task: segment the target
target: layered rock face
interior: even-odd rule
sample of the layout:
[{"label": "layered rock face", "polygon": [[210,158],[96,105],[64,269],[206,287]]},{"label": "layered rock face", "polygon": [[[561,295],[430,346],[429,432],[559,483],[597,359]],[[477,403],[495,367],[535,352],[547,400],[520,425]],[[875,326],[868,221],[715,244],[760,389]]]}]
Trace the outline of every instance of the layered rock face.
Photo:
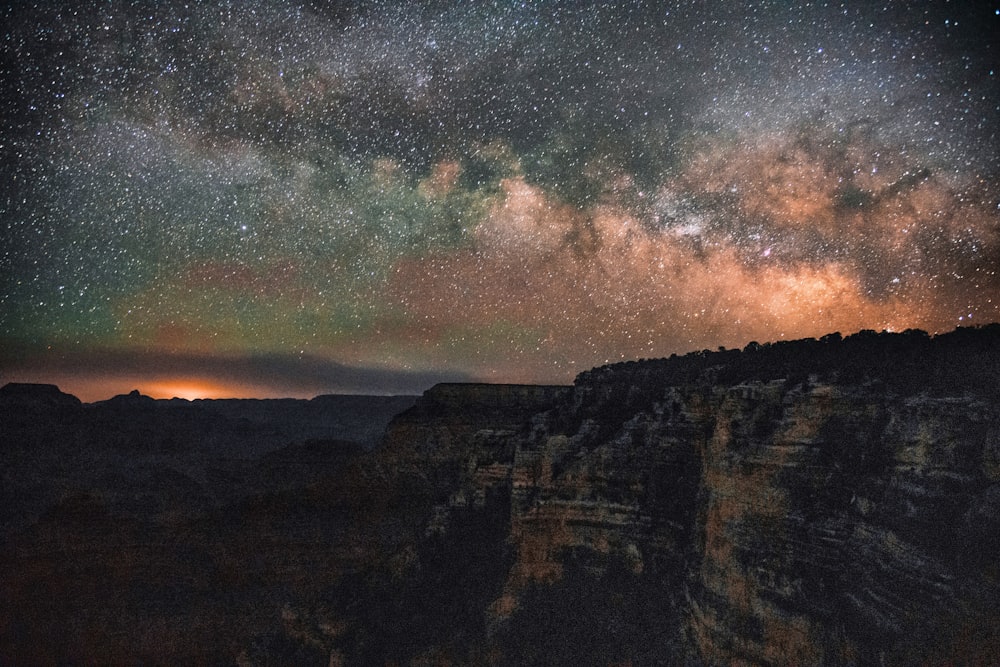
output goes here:
[{"label": "layered rock face", "polygon": [[[480,636],[464,645],[425,646],[426,654],[459,662],[530,663],[854,664],[993,663],[1000,655],[1000,582],[994,551],[1000,544],[1000,406],[997,390],[1000,338],[995,327],[967,339],[862,335],[848,340],[804,341],[789,349],[702,353],[700,357],[622,365],[585,373],[572,389],[551,388],[532,414],[483,410],[482,387],[439,387],[394,421],[380,455],[385,465],[408,475],[435,475],[433,508],[426,514],[425,534],[447,535],[450,525],[480,522],[489,497],[501,505],[503,519],[492,526],[498,550]],[[771,376],[788,372],[778,364],[745,364],[754,355],[779,354],[805,375],[799,382]],[[827,367],[823,355],[836,357],[854,346],[860,359]],[[427,576],[427,566],[415,558],[401,578]],[[969,378],[957,392],[956,373]]]},{"label": "layered rock face", "polygon": [[686,558],[685,629],[700,658],[707,662],[791,663],[795,664],[908,663],[920,659],[987,659],[999,647],[994,636],[980,646],[968,638],[996,629],[998,618],[990,602],[1000,593],[990,555],[998,533],[982,524],[983,516],[996,516],[997,477],[988,468],[1000,442],[998,406],[975,398],[883,397],[865,390],[823,385],[789,391],[774,383],[737,386],[683,397],[682,420],[694,423],[701,473],[691,548]]}]

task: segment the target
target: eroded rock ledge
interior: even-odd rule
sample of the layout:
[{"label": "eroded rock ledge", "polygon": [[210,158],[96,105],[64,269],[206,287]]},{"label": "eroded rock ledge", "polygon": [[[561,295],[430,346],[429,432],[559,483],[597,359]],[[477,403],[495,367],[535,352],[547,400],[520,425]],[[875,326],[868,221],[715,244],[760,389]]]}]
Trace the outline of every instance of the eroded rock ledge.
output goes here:
[{"label": "eroded rock ledge", "polygon": [[[624,663],[861,664],[964,661],[988,663],[1000,655],[1000,614],[993,603],[1000,595],[995,549],[1000,542],[1000,419],[997,329],[992,328],[932,339],[917,332],[795,342],[788,349],[765,347],[597,369],[580,377],[573,388],[438,386],[392,423],[379,457],[400,478],[434,475],[423,539],[446,540],[451,525],[482,522],[505,549],[495,554],[494,581],[478,641],[427,645],[427,654],[473,661],[487,655],[508,662]],[[420,576],[419,557],[400,576]],[[451,553],[457,572],[470,565]]]}]

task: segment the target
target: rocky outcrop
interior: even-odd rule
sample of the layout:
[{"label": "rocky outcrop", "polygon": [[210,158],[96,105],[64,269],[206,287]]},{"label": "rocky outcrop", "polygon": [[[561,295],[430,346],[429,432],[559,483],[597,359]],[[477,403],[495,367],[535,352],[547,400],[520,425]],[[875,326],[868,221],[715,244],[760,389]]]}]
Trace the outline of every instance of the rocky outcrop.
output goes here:
[{"label": "rocky outcrop", "polygon": [[569,395],[570,387],[560,386],[466,384],[438,384],[424,393],[414,406],[395,417],[388,427],[382,446],[376,454],[376,464],[393,477],[410,477],[429,481],[429,493],[450,496],[467,488],[474,495],[483,493],[482,484],[494,479],[507,485],[516,445],[526,437],[531,416],[549,409]]},{"label": "rocky outcrop", "polygon": [[[1000,405],[996,400],[998,329],[934,338],[908,333],[918,350],[887,334],[797,342],[790,351],[764,347],[598,369],[581,377],[572,389],[551,388],[542,404],[505,403],[526,413],[499,410],[482,392],[509,392],[506,388],[438,386],[394,422],[380,455],[383,467],[426,480],[433,498],[418,541],[447,535],[451,524],[474,522],[490,499],[504,503],[503,550],[498,552],[480,640],[499,663],[595,662],[750,664],[908,664],[917,661],[989,664],[1000,652],[1000,616],[991,601],[1000,598],[1000,579],[993,554],[1000,541]],[[417,546],[397,577],[427,577]],[[852,348],[879,360],[861,369],[859,358],[822,365]],[[474,655],[473,641],[437,654],[462,662]],[[781,369],[752,358],[777,354],[789,359]],[[958,371],[941,360],[978,360]],[[963,389],[954,391],[956,371],[968,378]],[[804,350],[810,360],[798,365],[794,358]],[[912,380],[926,366],[922,385]]]}]

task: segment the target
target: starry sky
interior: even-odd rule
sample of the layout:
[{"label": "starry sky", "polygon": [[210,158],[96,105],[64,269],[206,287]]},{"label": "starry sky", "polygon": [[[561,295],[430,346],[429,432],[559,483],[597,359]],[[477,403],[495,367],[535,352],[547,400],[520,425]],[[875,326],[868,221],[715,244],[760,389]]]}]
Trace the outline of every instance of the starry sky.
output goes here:
[{"label": "starry sky", "polygon": [[0,381],[51,381],[89,401],[137,388],[156,396],[308,396],[330,392],[413,393],[442,380],[567,383],[580,371],[608,362],[864,329],[943,331],[1000,320],[999,2],[423,2],[147,2],[102,2],[7,3],[0,11],[0,111]]}]

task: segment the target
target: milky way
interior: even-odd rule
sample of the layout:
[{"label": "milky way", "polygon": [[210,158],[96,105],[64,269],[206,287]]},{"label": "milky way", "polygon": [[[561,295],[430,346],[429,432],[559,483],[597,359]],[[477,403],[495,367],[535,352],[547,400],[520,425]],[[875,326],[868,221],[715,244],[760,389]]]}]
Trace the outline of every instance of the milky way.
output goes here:
[{"label": "milky way", "polygon": [[114,2],[41,4],[3,10],[0,217],[0,366],[6,379],[57,381],[89,399],[158,382],[200,382],[204,392],[309,395],[325,391],[413,392],[442,379],[568,383],[576,373],[606,362],[858,329],[939,331],[1000,320],[1000,92],[998,84],[999,3],[574,3],[434,3]]}]

